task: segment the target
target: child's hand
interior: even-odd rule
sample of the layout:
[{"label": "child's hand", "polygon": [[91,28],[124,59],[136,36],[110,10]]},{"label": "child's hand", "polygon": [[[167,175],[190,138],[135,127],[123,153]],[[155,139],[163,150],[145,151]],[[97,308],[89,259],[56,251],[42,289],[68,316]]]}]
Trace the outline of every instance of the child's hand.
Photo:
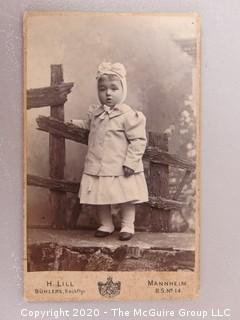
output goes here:
[{"label": "child's hand", "polygon": [[125,178],[126,177],[130,176],[134,174],[134,170],[126,166],[123,166],[124,174]]}]

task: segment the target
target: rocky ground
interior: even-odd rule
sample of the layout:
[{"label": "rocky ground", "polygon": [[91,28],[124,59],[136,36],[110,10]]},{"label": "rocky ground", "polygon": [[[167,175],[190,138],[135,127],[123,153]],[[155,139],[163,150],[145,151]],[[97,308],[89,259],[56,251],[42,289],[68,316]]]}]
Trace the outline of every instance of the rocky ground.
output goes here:
[{"label": "rocky ground", "polygon": [[34,229],[29,229],[28,234],[28,271],[130,271],[194,271],[195,256],[194,245],[195,234],[189,233],[161,233],[137,232],[132,239],[126,242],[119,241],[117,232],[105,239],[95,239],[93,231]]}]

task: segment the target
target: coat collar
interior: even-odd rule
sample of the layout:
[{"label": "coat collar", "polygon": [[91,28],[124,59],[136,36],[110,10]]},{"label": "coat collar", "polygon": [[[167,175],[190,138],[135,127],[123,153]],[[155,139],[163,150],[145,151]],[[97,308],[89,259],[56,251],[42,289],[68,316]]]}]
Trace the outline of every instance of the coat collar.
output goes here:
[{"label": "coat collar", "polygon": [[[117,104],[109,114],[109,118],[113,118],[117,116],[121,115],[128,112],[132,110],[131,107],[126,104]],[[97,117],[103,113],[105,111],[103,106],[101,104],[94,112],[94,116]]]}]

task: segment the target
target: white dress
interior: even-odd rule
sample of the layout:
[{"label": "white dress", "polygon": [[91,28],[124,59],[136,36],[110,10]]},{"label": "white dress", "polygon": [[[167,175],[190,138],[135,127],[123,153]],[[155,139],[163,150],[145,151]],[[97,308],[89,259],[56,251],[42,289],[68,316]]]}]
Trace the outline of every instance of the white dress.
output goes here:
[{"label": "white dress", "polygon": [[80,202],[81,203],[96,205],[111,204],[117,204],[129,202],[135,203],[148,202],[148,191],[144,173],[140,172],[132,175],[128,177],[122,176],[94,176],[86,174],[83,174],[81,182],[79,194]]}]

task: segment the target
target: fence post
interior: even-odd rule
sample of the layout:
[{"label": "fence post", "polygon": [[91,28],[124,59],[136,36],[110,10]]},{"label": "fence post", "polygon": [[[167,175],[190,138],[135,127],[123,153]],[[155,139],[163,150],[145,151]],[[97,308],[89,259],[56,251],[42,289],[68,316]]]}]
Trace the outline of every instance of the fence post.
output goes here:
[{"label": "fence post", "polygon": [[[49,158],[50,170],[49,174],[51,178],[60,179],[64,179],[65,155],[65,138],[56,136],[50,133],[49,138]],[[53,215],[53,219],[52,228],[65,228],[65,218],[66,196],[66,192],[62,192],[58,191],[50,190],[50,200],[51,210]],[[63,70],[62,65],[51,65],[51,86],[58,85],[63,82]],[[64,121],[64,103],[59,105],[50,107],[50,116],[60,121]]]},{"label": "fence post", "polygon": [[[165,164],[161,164],[150,161],[150,166],[149,193],[154,196],[161,196],[165,198],[169,198],[169,166]],[[151,215],[151,231],[157,232],[159,231],[164,232],[168,232],[169,228],[170,210],[152,208]],[[168,151],[168,137],[166,134],[162,134],[151,132],[149,132],[149,146],[158,148],[165,151]]]}]

